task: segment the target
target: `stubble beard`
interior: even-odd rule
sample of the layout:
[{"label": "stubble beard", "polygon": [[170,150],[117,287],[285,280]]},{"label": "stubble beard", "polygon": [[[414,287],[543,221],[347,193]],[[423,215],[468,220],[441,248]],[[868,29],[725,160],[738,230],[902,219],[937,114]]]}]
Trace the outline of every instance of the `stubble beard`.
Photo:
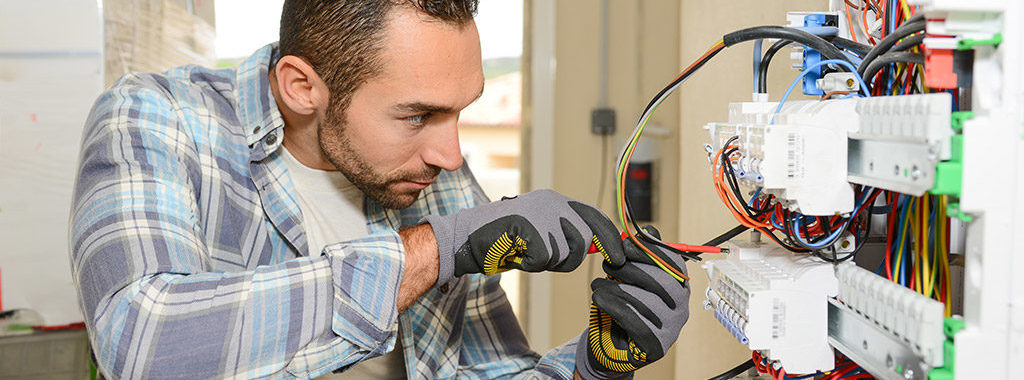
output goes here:
[{"label": "stubble beard", "polygon": [[405,171],[395,173],[389,176],[379,172],[370,165],[365,158],[353,149],[351,140],[345,132],[348,126],[345,113],[332,102],[323,121],[318,124],[318,130],[320,149],[329,162],[334,166],[354,185],[368,197],[385,208],[394,209],[403,209],[412,205],[418,198],[422,191],[400,191],[393,188],[403,181],[426,182],[436,177],[440,172],[440,168],[433,166],[429,166],[418,172]]}]

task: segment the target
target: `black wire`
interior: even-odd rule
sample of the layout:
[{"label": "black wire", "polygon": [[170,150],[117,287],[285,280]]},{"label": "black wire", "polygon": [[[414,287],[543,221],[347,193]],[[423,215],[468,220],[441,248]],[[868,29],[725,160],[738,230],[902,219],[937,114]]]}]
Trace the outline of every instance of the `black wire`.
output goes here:
[{"label": "black wire", "polygon": [[872,215],[874,215],[875,209],[874,202],[868,206],[868,213],[866,219],[866,223],[863,236],[857,240],[860,242],[854,250],[850,255],[851,258],[855,258],[856,256],[867,243],[867,239],[870,238],[872,218]]},{"label": "black wire", "polygon": [[888,64],[899,62],[903,62],[919,64],[924,64],[924,56],[918,53],[902,52],[891,52],[881,55],[871,62],[864,72],[865,76],[864,75],[865,80],[869,80]]},{"label": "black wire", "polygon": [[913,47],[921,44],[926,36],[925,32],[909,36],[893,46],[889,51],[903,51],[908,50]]},{"label": "black wire", "polygon": [[863,56],[867,54],[873,46],[859,43],[842,37],[835,37],[828,38],[826,39],[836,46],[842,49],[848,50],[859,56]]},{"label": "black wire", "polygon": [[826,40],[820,37],[799,29],[779,26],[756,26],[732,32],[723,36],[723,43],[728,47],[742,42],[759,39],[766,39],[768,38],[790,40],[807,46],[819,52],[827,59],[833,59],[849,61],[845,54],[835,46]]},{"label": "black wire", "polygon": [[[765,208],[757,209],[749,206],[747,200],[743,198],[742,191],[739,186],[738,180],[736,179],[735,172],[731,164],[724,153],[722,156],[723,173],[724,172],[730,189],[738,199],[747,215],[753,218],[763,215],[771,210],[771,208],[767,206]],[[733,148],[726,153],[729,155],[739,150],[737,148]]]},{"label": "black wire", "polygon": [[770,63],[777,52],[786,46],[792,43],[794,41],[786,40],[779,40],[772,44],[766,51],[760,63],[759,70],[759,93],[767,93],[767,75]]},{"label": "black wire", "polygon": [[728,241],[749,229],[749,227],[743,225],[739,225],[726,232],[710,240],[703,245],[708,246],[717,246],[727,241]]},{"label": "black wire", "polygon": [[[634,213],[628,197],[623,196],[627,219],[633,226],[640,238],[657,246],[678,254],[688,260],[701,261],[701,258],[692,252],[682,251],[670,246],[661,240],[652,236],[642,229],[637,222],[632,216]],[[715,56],[722,51],[725,47],[719,47],[712,50],[705,56],[701,60],[697,61],[689,71],[685,72],[666,86],[655,96],[651,100],[641,113],[641,117],[656,106],[658,100],[671,89],[687,79]],[[674,263],[674,261],[661,257],[669,266],[678,271],[679,269]],[[657,249],[651,252],[658,255]],[[622,159],[627,159],[624,154]],[[624,194],[626,189],[622,188]]]},{"label": "black wire", "polygon": [[727,149],[729,145],[738,140],[738,136],[733,136],[725,142],[722,148],[723,153],[719,155],[722,167],[730,189],[740,202],[746,214],[752,218],[761,216],[770,211],[771,207],[767,205],[763,208],[757,209],[749,206],[747,200],[743,198],[742,191],[736,178],[735,172],[728,158],[734,153],[739,151],[739,148]]},{"label": "black wire", "polygon": [[748,359],[748,360],[725,372],[709,379],[710,380],[724,380],[731,379],[754,367],[754,363],[752,359]]},{"label": "black wire", "polygon": [[871,79],[863,75],[869,65],[878,57],[884,53],[889,51],[899,40],[922,31],[925,29],[925,20],[922,12],[909,19],[893,32],[878,42],[864,57],[858,69],[858,71],[865,80]]}]

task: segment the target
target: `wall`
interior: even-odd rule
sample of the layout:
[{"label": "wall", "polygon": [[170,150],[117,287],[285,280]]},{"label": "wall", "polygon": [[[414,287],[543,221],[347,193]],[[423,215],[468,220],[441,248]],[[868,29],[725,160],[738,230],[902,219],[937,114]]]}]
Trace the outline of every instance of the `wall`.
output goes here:
[{"label": "wall", "polygon": [[[601,7],[599,1],[561,0],[551,6],[538,0],[530,6],[553,8],[555,17],[553,32],[554,43],[553,102],[550,122],[554,130],[543,130],[539,124],[545,122],[530,116],[545,106],[533,90],[535,86],[552,88],[551,83],[529,83],[525,93],[530,95],[524,105],[524,142],[529,145],[533,134],[549,132],[553,143],[551,151],[538,155],[542,141],[524,149],[530,156],[524,158],[524,168],[535,171],[536,165],[547,164],[551,174],[551,187],[569,196],[594,204],[610,215],[614,213],[612,198],[614,191],[611,170],[622,143],[632,129],[643,106],[678,70],[678,32],[679,2],[610,0],[609,60],[608,69],[608,105],[617,111],[617,133],[607,140],[608,150],[602,162],[602,138],[590,133],[590,111],[598,105]],[[530,334],[535,348],[539,350],[577,338],[585,328],[590,299],[589,281],[602,273],[597,259],[592,259],[579,270],[566,274],[558,273],[525,276],[533,291],[525,294],[550,293],[550,300],[528,299],[527,328],[529,332],[548,331],[550,337]],[[667,136],[656,138],[653,143],[661,154],[656,162],[655,224],[663,231],[677,231],[678,185],[677,133],[673,132]],[[678,123],[678,103],[672,100],[662,105],[662,110],[654,118],[654,124],[674,128]],[[639,378],[669,378],[675,361],[670,357],[641,371]],[[537,49],[530,53],[531,40],[550,36],[528,35],[524,61],[536,63]],[[607,171],[604,195],[599,203],[598,196],[602,169]],[[532,183],[524,176],[525,190],[541,187],[534,171]],[[528,30],[539,30],[530,22],[545,22],[528,16]],[[524,75],[530,76],[533,68],[527,68]],[[540,58],[542,65],[550,62]],[[536,314],[538,307],[545,310]],[[538,330],[538,325],[548,325]]]},{"label": "wall", "polygon": [[[753,44],[748,42],[724,50],[682,86],[678,92],[680,119],[680,193],[678,237],[687,242],[701,243],[738,224],[714,194],[703,144],[707,141],[707,132],[701,127],[709,121],[726,121],[728,102],[750,101],[752,91],[751,54]],[[827,2],[823,0],[796,0],[774,1],[750,0],[716,1],[683,0],[680,10],[681,67],[685,67],[707,50],[709,46],[728,32],[750,26],[774,24],[784,24],[786,10],[827,10]],[[691,316],[676,346],[676,379],[706,379],[731,368],[750,357],[750,352],[723,329],[710,312],[704,311],[701,305],[707,282],[698,264],[691,263],[688,267],[692,280],[693,295],[690,301]],[[798,72],[789,68],[788,48],[778,53],[769,72],[769,93],[777,100]]]}]

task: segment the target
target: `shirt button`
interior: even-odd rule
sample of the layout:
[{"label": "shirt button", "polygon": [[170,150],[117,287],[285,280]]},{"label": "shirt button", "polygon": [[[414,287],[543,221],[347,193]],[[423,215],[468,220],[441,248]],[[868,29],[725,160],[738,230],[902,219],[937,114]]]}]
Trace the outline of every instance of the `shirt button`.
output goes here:
[{"label": "shirt button", "polygon": [[276,134],[271,134],[266,137],[265,142],[268,145],[274,145],[276,142],[277,138]]},{"label": "shirt button", "polygon": [[446,293],[449,291],[450,287],[448,283],[444,283],[446,284],[441,285],[440,289],[439,287],[440,292],[445,293]]}]

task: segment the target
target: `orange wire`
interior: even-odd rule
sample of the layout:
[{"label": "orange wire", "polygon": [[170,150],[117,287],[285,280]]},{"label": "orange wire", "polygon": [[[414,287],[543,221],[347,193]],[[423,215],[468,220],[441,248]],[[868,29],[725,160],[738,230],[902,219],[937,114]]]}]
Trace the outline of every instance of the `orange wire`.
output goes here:
[{"label": "orange wire", "polygon": [[[869,7],[865,6],[864,10],[862,12],[862,28],[864,32],[871,44],[875,44],[875,40],[874,39],[870,34],[868,29],[867,12]],[[878,16],[876,13],[876,18],[877,20]]]},{"label": "orange wire", "polygon": [[[636,234],[631,233],[626,212],[625,207],[621,207],[620,213],[623,221],[627,221],[623,226],[623,228],[629,238],[643,251],[652,259],[662,264],[664,267],[677,276],[684,279],[689,280],[688,276],[675,270],[658,256],[652,252],[643,244],[638,240]],[[724,48],[725,46],[723,41],[718,41],[706,52],[682,71],[673,81],[673,82],[681,78],[694,70],[697,65],[708,58],[708,56]],[[625,170],[620,176],[619,183],[620,189],[625,189]],[[635,150],[630,149],[624,159],[628,164]],[[619,201],[625,204],[624,191]]]},{"label": "orange wire", "polygon": [[[763,222],[752,219],[745,213],[739,211],[740,207],[735,206],[743,202],[735,198],[734,194],[728,190],[723,182],[724,166],[718,165],[714,171],[714,180],[716,191],[721,199],[727,206],[737,220],[745,226],[752,228],[760,227],[767,228],[772,226]],[[736,145],[730,145],[721,150],[716,153],[715,158],[713,162],[719,162],[723,151],[736,147]]]},{"label": "orange wire", "polygon": [[853,42],[857,42],[856,31],[855,33],[853,20],[851,14],[851,10],[850,3],[844,0],[844,4],[846,12],[846,17],[848,21],[848,28],[850,32]]}]

